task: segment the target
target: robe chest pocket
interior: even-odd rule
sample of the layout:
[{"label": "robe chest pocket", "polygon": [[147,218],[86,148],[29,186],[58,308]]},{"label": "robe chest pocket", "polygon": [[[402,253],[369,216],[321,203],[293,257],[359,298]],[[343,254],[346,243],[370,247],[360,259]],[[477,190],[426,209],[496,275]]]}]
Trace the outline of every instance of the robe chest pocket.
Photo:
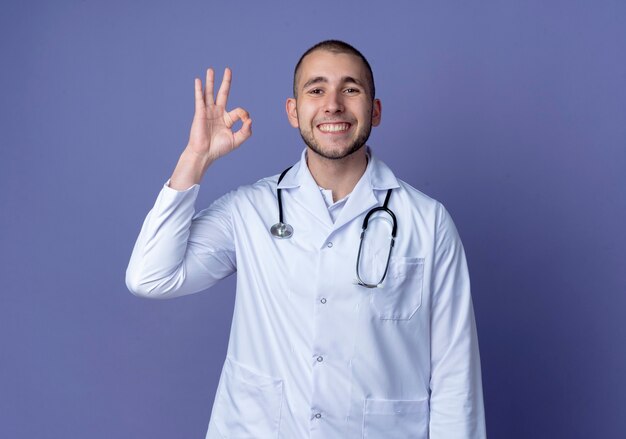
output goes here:
[{"label": "robe chest pocket", "polygon": [[423,400],[383,400],[365,399],[363,430],[362,439],[428,439],[429,412],[429,403],[427,399]]},{"label": "robe chest pocket", "polygon": [[258,374],[245,366],[227,357],[217,396],[212,420],[223,439],[273,439],[278,438],[283,391],[283,383],[281,379]]},{"label": "robe chest pocket", "polygon": [[411,318],[419,308],[422,302],[423,279],[424,275],[424,258],[406,257],[392,257],[390,261],[388,272],[381,288],[377,288],[373,291],[372,300],[372,304],[379,318],[385,320],[407,320]]}]

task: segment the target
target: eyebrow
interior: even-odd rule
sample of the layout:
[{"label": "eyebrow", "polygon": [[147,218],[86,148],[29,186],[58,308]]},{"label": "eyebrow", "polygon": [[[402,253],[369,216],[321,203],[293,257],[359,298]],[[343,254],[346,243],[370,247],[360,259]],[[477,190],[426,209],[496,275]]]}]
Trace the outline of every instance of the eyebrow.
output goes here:
[{"label": "eyebrow", "polygon": [[[312,78],[305,83],[302,88],[305,89],[310,86],[315,84],[322,83],[328,83],[328,78],[321,76],[316,77]],[[342,84],[347,83],[353,83],[359,86],[363,87],[363,83],[360,81],[350,76],[343,76],[340,81]]]}]

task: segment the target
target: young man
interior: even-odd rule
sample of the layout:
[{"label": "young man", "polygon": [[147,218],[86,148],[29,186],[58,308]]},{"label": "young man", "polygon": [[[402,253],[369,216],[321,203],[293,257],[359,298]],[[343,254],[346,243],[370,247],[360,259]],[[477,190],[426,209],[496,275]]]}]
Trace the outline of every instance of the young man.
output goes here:
[{"label": "young man", "polygon": [[[397,178],[365,145],[372,127],[381,122],[381,102],[375,98],[374,79],[368,62],[354,47],[339,41],[325,41],[309,49],[301,58],[294,73],[294,97],[286,100],[289,123],[299,129],[306,146],[298,163],[281,174],[238,189],[218,199],[209,208],[195,214],[194,204],[202,177],[211,163],[241,145],[251,134],[251,120],[245,109],[225,110],[232,72],[226,70],[216,99],[213,95],[214,72],[208,69],[204,93],[199,78],[195,83],[196,108],[188,145],[144,223],[127,270],[127,285],[134,294],[156,298],[173,297],[206,289],[236,271],[237,291],[230,339],[206,438],[385,438],[476,439],[485,437],[479,353],[464,251],[453,223],[443,206]],[[244,122],[237,132],[230,130],[237,120]]]}]

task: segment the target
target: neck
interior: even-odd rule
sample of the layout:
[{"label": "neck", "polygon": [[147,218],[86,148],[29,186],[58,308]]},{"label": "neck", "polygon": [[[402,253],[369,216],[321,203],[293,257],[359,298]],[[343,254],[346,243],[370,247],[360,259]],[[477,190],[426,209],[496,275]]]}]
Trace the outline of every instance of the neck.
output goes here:
[{"label": "neck", "polygon": [[367,165],[366,145],[359,149],[359,150],[344,158],[335,160],[324,158],[309,148],[307,150],[307,165],[316,183],[323,188],[332,190],[333,198],[333,202],[342,199],[352,191],[364,173]]}]

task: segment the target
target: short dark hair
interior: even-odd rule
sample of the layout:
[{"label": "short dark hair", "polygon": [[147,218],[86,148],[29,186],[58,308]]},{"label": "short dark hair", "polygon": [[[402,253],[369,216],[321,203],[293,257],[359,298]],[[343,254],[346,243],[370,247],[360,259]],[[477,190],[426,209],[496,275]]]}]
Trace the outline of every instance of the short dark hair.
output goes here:
[{"label": "short dark hair", "polygon": [[315,51],[319,50],[323,50],[338,54],[347,54],[356,56],[362,61],[366,68],[367,74],[367,82],[372,100],[375,96],[375,87],[372,69],[368,61],[363,54],[351,45],[343,41],[337,40],[326,40],[316,44],[310,48],[301,56],[294,69],[293,84],[293,94],[297,99],[297,80],[300,67],[305,57]]}]

